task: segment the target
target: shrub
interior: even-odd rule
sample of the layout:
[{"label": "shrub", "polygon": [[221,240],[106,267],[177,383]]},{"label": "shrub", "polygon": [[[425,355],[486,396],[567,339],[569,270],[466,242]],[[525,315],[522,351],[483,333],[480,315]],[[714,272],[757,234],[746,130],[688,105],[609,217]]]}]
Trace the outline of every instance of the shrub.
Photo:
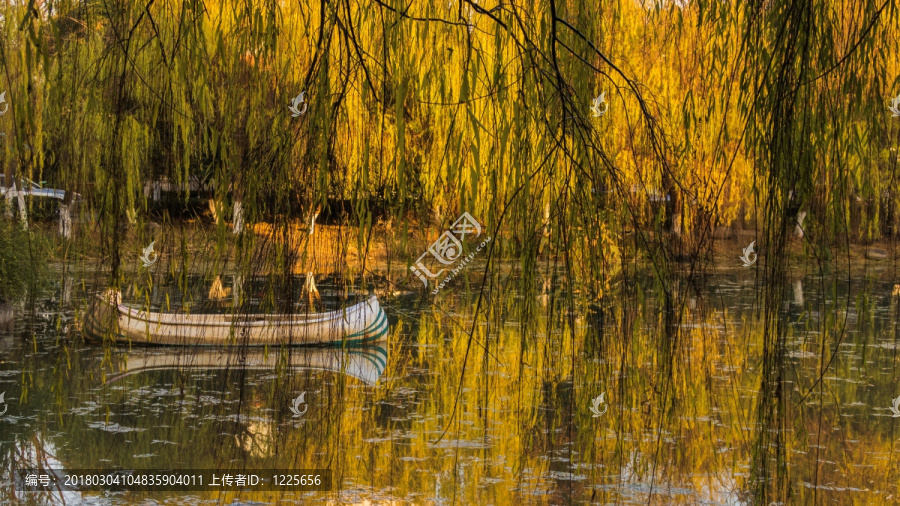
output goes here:
[{"label": "shrub", "polygon": [[0,208],[0,303],[14,301],[20,298],[25,292],[37,271],[35,263],[42,256],[35,254],[36,243],[28,232],[24,231],[17,220],[8,218]]}]

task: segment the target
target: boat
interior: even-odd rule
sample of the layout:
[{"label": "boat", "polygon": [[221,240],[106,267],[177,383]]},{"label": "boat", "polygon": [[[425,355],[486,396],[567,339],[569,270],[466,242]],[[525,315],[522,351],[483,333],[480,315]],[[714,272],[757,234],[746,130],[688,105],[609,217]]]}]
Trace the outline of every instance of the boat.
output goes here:
[{"label": "boat", "polygon": [[130,344],[178,346],[293,346],[316,345],[357,346],[375,342],[386,338],[388,330],[387,318],[375,295],[362,302],[339,310],[319,313],[283,314],[198,314],[153,312],[131,308],[121,303],[121,293],[115,290],[107,290],[97,296],[86,313],[82,327],[86,339]]},{"label": "boat", "polygon": [[207,372],[214,370],[274,370],[280,366],[292,371],[324,371],[342,374],[359,380],[366,385],[373,386],[384,372],[387,360],[387,345],[383,341],[372,345],[344,348],[324,347],[291,348],[281,352],[269,351],[258,348],[240,349],[232,348],[150,347],[134,348],[112,352],[112,360],[105,361],[105,384],[110,384],[127,377],[150,371],[175,371],[180,372],[196,370]]}]

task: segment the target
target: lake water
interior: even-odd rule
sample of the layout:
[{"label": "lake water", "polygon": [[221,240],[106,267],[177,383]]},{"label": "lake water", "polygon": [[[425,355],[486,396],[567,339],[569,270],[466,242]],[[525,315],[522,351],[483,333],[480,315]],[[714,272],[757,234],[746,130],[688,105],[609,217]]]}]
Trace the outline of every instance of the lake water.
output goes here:
[{"label": "lake water", "polygon": [[[900,417],[892,417],[892,400],[900,395],[900,299],[892,295],[893,284],[862,278],[847,280],[811,277],[784,280],[784,304],[765,311],[752,273],[748,271],[710,275],[700,287],[684,284],[667,302],[650,277],[628,280],[630,297],[567,308],[563,291],[549,288],[528,296],[495,286],[480,299],[461,279],[430,303],[414,293],[380,297],[390,323],[389,341],[364,349],[223,350],[120,347],[84,343],[77,325],[95,288],[80,280],[71,292],[49,287],[29,310],[17,309],[14,320],[0,324],[0,387],[7,409],[0,418],[0,496],[6,501],[129,504],[149,499],[161,503],[394,502],[457,504],[571,503],[664,504],[882,504],[900,500]],[[332,490],[328,492],[210,491],[162,492],[23,492],[12,477],[13,470],[39,467],[70,469],[191,469],[248,470],[330,469]],[[227,305],[201,300],[209,285],[194,282],[196,309],[227,312]],[[181,305],[171,289],[148,297],[153,307]],[[328,309],[340,290],[330,290],[327,281],[318,285]]]}]

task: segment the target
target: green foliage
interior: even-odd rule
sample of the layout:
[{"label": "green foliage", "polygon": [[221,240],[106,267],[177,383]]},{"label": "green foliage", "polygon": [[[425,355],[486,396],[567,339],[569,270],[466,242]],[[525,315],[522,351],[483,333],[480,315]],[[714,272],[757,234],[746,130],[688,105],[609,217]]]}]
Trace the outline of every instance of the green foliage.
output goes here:
[{"label": "green foliage", "polygon": [[[0,303],[7,302],[14,302],[24,295],[26,291],[36,280],[39,272],[43,271],[46,267],[38,264],[42,255],[35,254],[39,246],[40,242],[32,237],[30,233],[24,231],[16,220],[7,218],[4,214],[0,219]],[[4,205],[0,203],[0,215]]]}]

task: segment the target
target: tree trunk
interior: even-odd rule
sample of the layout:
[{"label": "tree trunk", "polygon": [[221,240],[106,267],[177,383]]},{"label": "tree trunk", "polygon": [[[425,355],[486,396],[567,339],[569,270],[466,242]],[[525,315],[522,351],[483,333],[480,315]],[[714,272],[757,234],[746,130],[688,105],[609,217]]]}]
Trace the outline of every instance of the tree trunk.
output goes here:
[{"label": "tree trunk", "polygon": [[796,220],[796,225],[793,233],[794,237],[799,239],[804,237],[804,231],[802,227],[803,222],[807,214],[808,213],[804,211],[802,211],[797,213]]},{"label": "tree trunk", "polygon": [[71,239],[72,235],[72,209],[74,205],[74,192],[66,191],[65,197],[60,206],[59,234],[66,239]]},{"label": "tree trunk", "polygon": [[802,279],[797,279],[792,282],[793,295],[794,299],[794,305],[803,307],[804,303],[804,295],[802,283]]},{"label": "tree trunk", "polygon": [[60,206],[59,231],[59,234],[66,239],[71,239],[71,217],[69,205],[62,203]]},{"label": "tree trunk", "polygon": [[28,220],[26,204],[25,203],[24,192],[17,189],[16,192],[20,217],[22,224],[24,230],[28,230]]},{"label": "tree trunk", "polygon": [[234,201],[233,216],[233,234],[237,235],[243,233],[244,223],[244,218],[242,206],[242,202],[238,200]]},{"label": "tree trunk", "polygon": [[243,281],[243,277],[235,274],[231,276],[233,277],[232,286],[232,297],[233,311],[238,312],[242,302],[242,295]]}]

